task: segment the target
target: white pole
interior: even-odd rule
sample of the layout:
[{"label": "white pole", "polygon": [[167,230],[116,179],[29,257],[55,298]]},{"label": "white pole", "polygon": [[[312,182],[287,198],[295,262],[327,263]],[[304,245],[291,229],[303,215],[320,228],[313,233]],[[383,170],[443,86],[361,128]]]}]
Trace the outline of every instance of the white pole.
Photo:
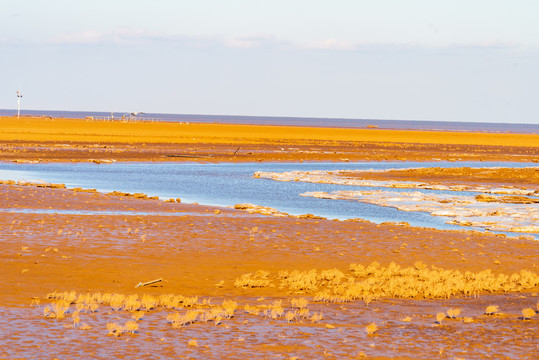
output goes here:
[{"label": "white pole", "polygon": [[18,111],[17,116],[19,120],[20,117],[20,104],[22,96],[22,95],[18,90],[17,93],[17,97],[18,107]]}]

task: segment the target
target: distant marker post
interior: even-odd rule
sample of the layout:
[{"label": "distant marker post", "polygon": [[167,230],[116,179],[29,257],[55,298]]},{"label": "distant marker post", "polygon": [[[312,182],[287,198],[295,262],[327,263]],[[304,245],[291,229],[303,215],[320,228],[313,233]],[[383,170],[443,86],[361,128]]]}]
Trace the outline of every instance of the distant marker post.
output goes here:
[{"label": "distant marker post", "polygon": [[17,97],[18,109],[17,118],[20,118],[20,107],[22,95],[23,94],[19,92],[21,91],[17,91]]}]

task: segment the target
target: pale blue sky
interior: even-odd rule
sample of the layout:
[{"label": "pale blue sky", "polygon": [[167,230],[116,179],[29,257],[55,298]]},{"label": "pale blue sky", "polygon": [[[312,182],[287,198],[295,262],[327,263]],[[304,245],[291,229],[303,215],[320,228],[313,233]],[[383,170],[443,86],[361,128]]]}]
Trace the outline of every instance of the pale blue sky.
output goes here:
[{"label": "pale blue sky", "polygon": [[16,108],[16,90],[24,92],[23,109],[63,110],[132,111],[176,113],[363,118],[389,119],[539,123],[538,101],[539,85],[539,1],[526,0],[504,1],[435,1],[290,0],[174,1],[170,0],[18,1],[0,0],[0,109]]}]

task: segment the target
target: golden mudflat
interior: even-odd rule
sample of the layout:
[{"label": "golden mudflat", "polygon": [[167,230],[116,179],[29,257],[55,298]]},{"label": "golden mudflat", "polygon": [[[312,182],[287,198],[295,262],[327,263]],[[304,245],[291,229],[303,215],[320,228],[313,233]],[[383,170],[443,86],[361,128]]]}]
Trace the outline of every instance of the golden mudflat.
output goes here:
[{"label": "golden mudflat", "polygon": [[188,160],[211,161],[297,161],[419,160],[447,159],[454,160],[539,161],[539,134],[513,134],[361,129],[236,125],[127,122],[112,122],[77,119],[56,119],[0,117],[0,159],[9,160],[76,161],[101,160],[156,160],[167,161]]}]

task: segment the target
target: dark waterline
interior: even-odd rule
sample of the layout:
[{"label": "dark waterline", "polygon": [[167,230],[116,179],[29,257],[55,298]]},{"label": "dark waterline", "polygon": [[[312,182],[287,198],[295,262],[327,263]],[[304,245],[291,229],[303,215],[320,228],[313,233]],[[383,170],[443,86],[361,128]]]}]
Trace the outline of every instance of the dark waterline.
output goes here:
[{"label": "dark waterline", "polygon": [[[259,116],[213,115],[145,113],[134,118],[140,120],[149,120],[163,122],[219,123],[224,124],[236,124],[298,126],[351,128],[366,128],[370,126],[375,126],[381,129],[439,130],[456,131],[469,131],[501,133],[539,134],[539,124],[528,124],[472,122],[452,122],[430,121],[404,120],[358,119],[332,118],[281,117]],[[69,111],[25,110],[21,112],[21,116],[50,116],[54,118],[63,118],[110,117],[112,112]],[[0,109],[0,116],[12,116],[17,115],[17,110],[6,110]],[[120,112],[114,112],[114,118],[120,120],[123,116],[130,117],[130,113]]]}]

